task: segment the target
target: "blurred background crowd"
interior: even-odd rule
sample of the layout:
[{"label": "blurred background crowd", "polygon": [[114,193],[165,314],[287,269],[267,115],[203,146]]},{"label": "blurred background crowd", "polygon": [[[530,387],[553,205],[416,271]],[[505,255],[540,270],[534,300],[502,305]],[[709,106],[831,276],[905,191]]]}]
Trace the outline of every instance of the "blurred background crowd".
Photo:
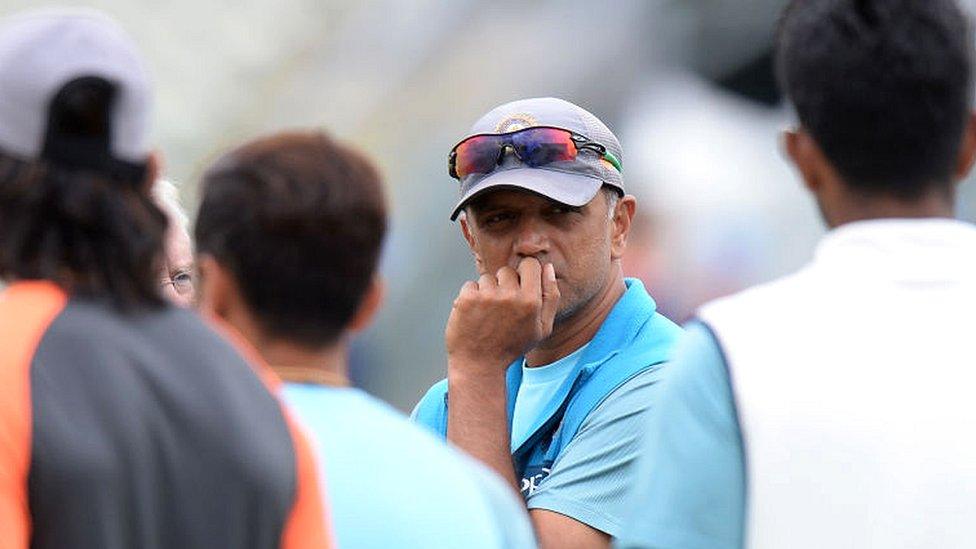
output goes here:
[{"label": "blurred background crowd", "polygon": [[[771,60],[772,39],[781,0],[199,0],[92,0],[83,3],[111,13],[133,34],[148,59],[158,92],[153,135],[165,156],[165,176],[176,183],[192,219],[197,202],[196,189],[202,167],[230,145],[274,129],[319,126],[371,153],[386,175],[393,219],[381,269],[388,287],[387,302],[376,325],[354,344],[351,375],[356,384],[407,412],[432,382],[444,376],[443,330],[453,299],[464,280],[475,277],[473,263],[457,227],[447,219],[457,196],[456,182],[447,175],[447,153],[479,115],[500,103],[532,96],[558,96],[583,106],[608,123],[624,143],[624,182],[640,204],[625,263],[625,274],[643,279],[663,312],[677,321],[686,320],[703,301],[790,272],[805,262],[822,231],[816,208],[788,167],[780,151],[779,132],[794,122],[776,89]],[[962,184],[960,217],[976,222],[976,184]],[[40,4],[36,1],[0,0],[0,16]],[[962,1],[972,11],[976,0]]]}]

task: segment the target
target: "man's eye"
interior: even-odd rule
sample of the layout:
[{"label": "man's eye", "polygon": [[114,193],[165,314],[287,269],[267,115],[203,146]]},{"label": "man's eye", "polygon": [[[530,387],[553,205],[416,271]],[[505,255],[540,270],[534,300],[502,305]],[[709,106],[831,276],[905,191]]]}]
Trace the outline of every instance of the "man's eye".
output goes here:
[{"label": "man's eye", "polygon": [[179,282],[183,283],[192,282],[192,275],[188,272],[182,271],[184,272],[179,272],[175,274],[171,279],[175,282]]},{"label": "man's eye", "polygon": [[502,222],[509,220],[514,216],[508,213],[498,213],[486,216],[482,222],[486,225],[495,225]]},{"label": "man's eye", "polygon": [[551,212],[554,214],[558,214],[579,213],[582,208],[565,205],[561,205],[552,207]]}]

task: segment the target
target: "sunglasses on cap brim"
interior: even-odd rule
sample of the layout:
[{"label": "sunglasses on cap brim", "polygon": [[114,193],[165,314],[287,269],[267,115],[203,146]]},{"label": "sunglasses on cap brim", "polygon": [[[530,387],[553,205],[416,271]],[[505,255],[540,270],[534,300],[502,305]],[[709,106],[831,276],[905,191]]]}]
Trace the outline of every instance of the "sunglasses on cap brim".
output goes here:
[{"label": "sunglasses on cap brim", "polygon": [[543,126],[536,126],[501,134],[479,134],[468,137],[453,147],[449,155],[449,176],[459,180],[471,174],[486,174],[492,172],[502,160],[506,150],[511,150],[522,163],[530,167],[538,167],[557,162],[574,161],[581,150],[590,150],[598,154],[618,171],[622,172],[621,163],[605,146],[582,135],[562,128]]}]

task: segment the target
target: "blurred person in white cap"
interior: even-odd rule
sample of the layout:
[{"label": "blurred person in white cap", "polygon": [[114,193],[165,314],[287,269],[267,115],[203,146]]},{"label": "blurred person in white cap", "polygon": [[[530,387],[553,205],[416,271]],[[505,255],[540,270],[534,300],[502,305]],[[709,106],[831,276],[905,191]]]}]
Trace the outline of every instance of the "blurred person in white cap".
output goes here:
[{"label": "blurred person in white cap", "polygon": [[154,200],[167,217],[168,226],[165,238],[165,260],[160,272],[160,284],[167,299],[180,306],[187,307],[193,304],[195,296],[193,250],[192,242],[189,232],[189,220],[180,200],[178,188],[168,179],[157,179],[153,185],[152,194]]},{"label": "blurred person in white cap", "polygon": [[0,299],[0,548],[251,547],[319,548],[328,545],[316,468],[309,448],[261,377],[236,351],[194,313],[168,304],[159,291],[158,274],[163,261],[166,217],[150,196],[158,165],[147,141],[152,96],[148,74],[132,40],[109,18],[89,10],[45,10],[20,14],[0,22],[0,278],[10,282]]},{"label": "blurred person in white cap", "polygon": [[446,330],[449,377],[432,388],[414,410],[415,419],[496,470],[522,493],[542,547],[605,547],[623,526],[625,493],[632,480],[633,466],[638,448],[639,417],[655,403],[661,370],[681,329],[656,311],[655,303],[639,280],[623,278],[621,264],[637,200],[624,192],[621,145],[607,126],[586,110],[559,98],[535,98],[503,104],[483,116],[449,154],[449,174],[460,181],[461,198],[452,212],[472,253],[480,279],[465,283],[455,301]]},{"label": "blurred person in white cap", "polygon": [[976,123],[970,108],[973,97],[972,40],[970,21],[954,0],[793,0],[784,11],[775,45],[780,82],[798,117],[800,126],[785,133],[785,150],[830,228],[808,265],[792,275],[704,305],[680,342],[650,423],[622,548],[976,548],[976,408],[972,395],[976,372],[972,314],[976,307],[976,226],[954,219],[957,183],[969,173],[976,155]]}]

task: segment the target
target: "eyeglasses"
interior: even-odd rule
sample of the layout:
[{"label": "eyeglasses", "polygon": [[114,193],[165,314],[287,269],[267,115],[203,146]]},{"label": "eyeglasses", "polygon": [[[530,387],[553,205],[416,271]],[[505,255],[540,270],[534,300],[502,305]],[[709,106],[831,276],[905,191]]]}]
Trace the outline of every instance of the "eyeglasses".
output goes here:
[{"label": "eyeglasses", "polygon": [[190,271],[178,271],[162,281],[160,286],[172,285],[177,294],[182,295],[191,295],[194,289],[193,281],[193,277]]},{"label": "eyeglasses", "polygon": [[622,172],[621,162],[604,145],[590,140],[583,135],[561,128],[545,126],[535,126],[503,134],[480,134],[469,137],[457,144],[449,153],[449,175],[457,180],[472,174],[486,174],[494,170],[502,159],[506,149],[511,149],[521,162],[530,167],[537,167],[556,162],[576,160],[580,150],[593,150],[614,167],[618,172]]}]

